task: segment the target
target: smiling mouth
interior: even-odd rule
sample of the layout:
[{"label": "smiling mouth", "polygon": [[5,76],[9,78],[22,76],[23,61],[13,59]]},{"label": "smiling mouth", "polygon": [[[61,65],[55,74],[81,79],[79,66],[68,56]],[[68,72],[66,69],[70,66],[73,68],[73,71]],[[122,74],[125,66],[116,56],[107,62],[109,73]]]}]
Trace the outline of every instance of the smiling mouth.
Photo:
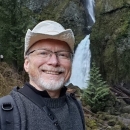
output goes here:
[{"label": "smiling mouth", "polygon": [[45,70],[43,70],[44,73],[54,75],[58,75],[64,72],[51,71]]}]

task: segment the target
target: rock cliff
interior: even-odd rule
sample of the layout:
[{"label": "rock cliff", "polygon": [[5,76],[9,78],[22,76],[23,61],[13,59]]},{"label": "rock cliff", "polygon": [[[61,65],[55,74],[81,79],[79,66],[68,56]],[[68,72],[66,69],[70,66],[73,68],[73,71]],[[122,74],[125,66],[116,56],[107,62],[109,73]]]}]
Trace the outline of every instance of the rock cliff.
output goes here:
[{"label": "rock cliff", "polygon": [[130,1],[128,0],[117,0],[119,1],[113,0],[96,0],[96,22],[93,28],[91,35],[91,43],[92,61],[95,61],[100,68],[102,74],[105,80],[107,80],[109,84],[110,83],[114,84],[122,82],[125,83],[130,81]]},{"label": "rock cliff", "polygon": [[79,43],[81,39],[85,37],[86,33],[87,20],[84,8],[81,2],[82,1],[76,0],[42,0],[29,0],[24,4],[30,9],[34,12],[35,16],[34,18],[36,21],[40,21],[48,19],[57,21],[61,23],[66,28],[71,28],[73,30],[76,37],[76,44],[78,44]]}]

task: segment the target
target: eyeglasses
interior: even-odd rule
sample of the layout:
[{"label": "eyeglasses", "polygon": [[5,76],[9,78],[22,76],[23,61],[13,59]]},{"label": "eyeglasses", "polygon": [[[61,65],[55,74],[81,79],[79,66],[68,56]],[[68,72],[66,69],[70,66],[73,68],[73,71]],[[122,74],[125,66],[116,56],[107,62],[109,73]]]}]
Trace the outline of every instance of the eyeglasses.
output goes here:
[{"label": "eyeglasses", "polygon": [[72,53],[68,51],[61,51],[53,52],[49,50],[43,49],[36,49],[38,50],[34,50],[32,51],[27,53],[27,55],[29,55],[35,52],[35,53],[38,57],[45,58],[50,58],[54,53],[59,60],[61,59],[62,60],[63,59],[72,60],[73,56],[73,53]]}]

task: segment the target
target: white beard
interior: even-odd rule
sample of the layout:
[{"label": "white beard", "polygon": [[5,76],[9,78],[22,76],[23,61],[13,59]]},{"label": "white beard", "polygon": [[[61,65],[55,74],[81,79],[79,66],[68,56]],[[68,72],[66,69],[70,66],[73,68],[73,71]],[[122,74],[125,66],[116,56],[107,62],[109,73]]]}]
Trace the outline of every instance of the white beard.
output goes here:
[{"label": "white beard", "polygon": [[[35,86],[35,85],[42,90],[48,90],[53,91],[58,90],[64,86],[65,82],[65,78],[63,77],[59,78],[58,80],[52,79],[46,79],[44,80],[42,76],[41,78],[39,74],[39,76],[35,76],[29,75],[30,79],[34,84],[31,84]],[[52,71],[63,72],[65,71],[64,68],[46,68],[46,70]],[[45,70],[45,67],[44,68]]]},{"label": "white beard", "polygon": [[63,87],[64,85],[64,79],[62,76],[62,78],[57,81],[56,81],[52,79],[53,80],[46,80],[45,82],[43,78],[40,78],[34,82],[41,88],[41,89],[46,90],[54,91],[59,89]]}]

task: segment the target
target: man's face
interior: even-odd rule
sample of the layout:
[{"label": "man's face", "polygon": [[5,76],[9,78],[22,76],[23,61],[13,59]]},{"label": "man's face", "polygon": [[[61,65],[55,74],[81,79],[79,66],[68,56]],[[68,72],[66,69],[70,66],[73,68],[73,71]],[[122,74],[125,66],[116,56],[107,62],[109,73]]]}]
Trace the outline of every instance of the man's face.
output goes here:
[{"label": "man's face", "polygon": [[[36,89],[41,90],[51,90],[49,91],[59,90],[68,80],[71,74],[71,70],[72,60],[70,59],[64,59],[64,55],[55,56],[57,55],[53,53],[52,54],[52,55],[46,57],[46,52],[42,51],[44,49],[48,51],[56,52],[60,52],[64,51],[71,52],[69,47],[68,44],[62,41],[49,39],[45,39],[47,40],[43,40],[39,41],[32,46],[29,51],[29,52],[32,52],[32,53],[31,53],[26,57],[24,65],[25,70],[29,75],[30,80],[30,84],[34,86]],[[37,50],[35,51],[33,50]],[[59,57],[61,58],[58,58]]]}]

